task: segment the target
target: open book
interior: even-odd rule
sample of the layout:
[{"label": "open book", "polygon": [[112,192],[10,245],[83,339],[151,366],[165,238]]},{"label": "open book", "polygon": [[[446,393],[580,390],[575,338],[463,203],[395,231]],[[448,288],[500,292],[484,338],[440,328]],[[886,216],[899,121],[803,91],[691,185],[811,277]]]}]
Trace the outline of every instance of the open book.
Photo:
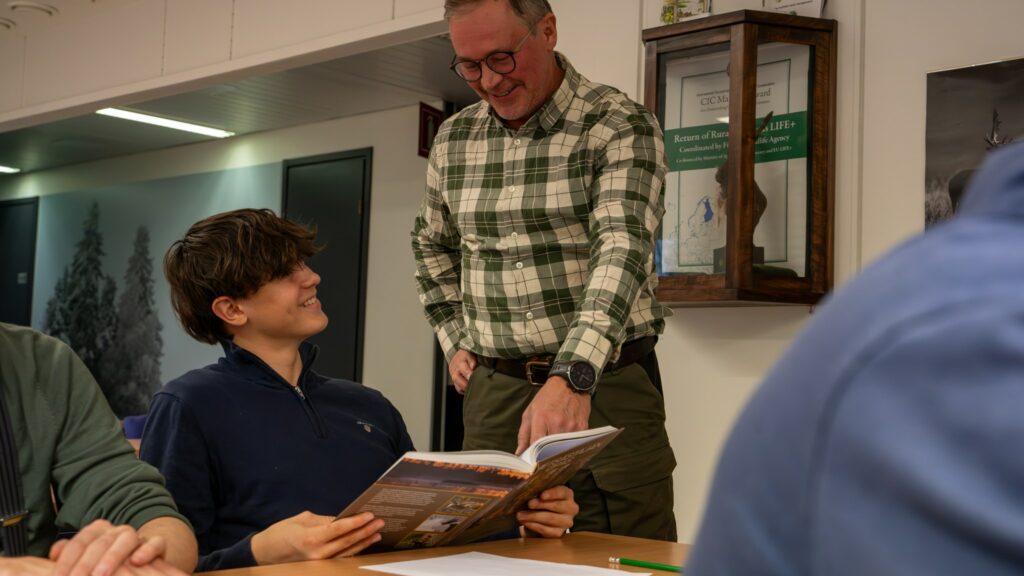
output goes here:
[{"label": "open book", "polygon": [[546,436],[538,440],[519,456],[499,451],[435,452],[408,452],[337,517],[345,517],[368,511],[386,522],[381,532],[382,539],[371,550],[414,548],[469,542],[518,527],[514,513],[525,508],[527,502],[545,489],[566,483],[572,475],[620,433],[622,429],[606,426],[601,428]]}]

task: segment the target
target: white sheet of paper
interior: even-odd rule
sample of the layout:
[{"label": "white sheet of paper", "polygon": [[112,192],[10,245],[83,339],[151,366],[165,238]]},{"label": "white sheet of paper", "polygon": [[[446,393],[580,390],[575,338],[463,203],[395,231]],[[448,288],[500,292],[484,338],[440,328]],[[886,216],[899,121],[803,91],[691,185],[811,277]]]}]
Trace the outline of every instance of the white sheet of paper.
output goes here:
[{"label": "white sheet of paper", "polygon": [[522,576],[526,574],[533,576],[624,576],[624,572],[610,569],[541,561],[519,559],[477,552],[471,552],[420,560],[399,562],[361,567],[365,569],[405,576],[448,576],[466,574],[478,576]]}]

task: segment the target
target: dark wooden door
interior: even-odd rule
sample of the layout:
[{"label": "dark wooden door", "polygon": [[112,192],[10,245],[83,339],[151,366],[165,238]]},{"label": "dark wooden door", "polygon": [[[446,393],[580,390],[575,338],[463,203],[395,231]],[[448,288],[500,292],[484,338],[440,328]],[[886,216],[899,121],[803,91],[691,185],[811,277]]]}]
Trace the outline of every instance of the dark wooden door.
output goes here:
[{"label": "dark wooden door", "polygon": [[310,340],[321,348],[315,369],[323,375],[357,381],[361,380],[367,261],[372,148],[285,161],[284,170],[284,215],[291,220],[316,227],[318,231],[317,242],[326,248],[307,263],[322,279],[317,294],[330,321],[327,329]]},{"label": "dark wooden door", "polygon": [[34,266],[38,209],[38,198],[0,202],[0,322],[29,326],[31,322],[32,296],[34,277]]}]

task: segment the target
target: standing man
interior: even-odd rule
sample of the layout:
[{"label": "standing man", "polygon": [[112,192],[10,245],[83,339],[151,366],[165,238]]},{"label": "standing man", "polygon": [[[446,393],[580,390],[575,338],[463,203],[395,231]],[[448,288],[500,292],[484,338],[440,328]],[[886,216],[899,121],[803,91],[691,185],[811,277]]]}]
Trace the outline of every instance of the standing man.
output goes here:
[{"label": "standing man", "polygon": [[623,434],[570,482],[580,509],[574,528],[675,541],[671,472],[676,465],[664,425],[665,412],[654,345],[669,312],[655,300],[654,235],[663,212],[664,153],[661,130],[652,114],[616,89],[587,81],[556,51],[556,19],[546,0],[446,0],[445,7],[455,57],[451,68],[483,99],[443,123],[433,144],[426,177],[426,195],[412,233],[420,300],[444,350],[457,391],[464,394],[465,449],[521,450],[544,435],[609,424],[626,428]]}]

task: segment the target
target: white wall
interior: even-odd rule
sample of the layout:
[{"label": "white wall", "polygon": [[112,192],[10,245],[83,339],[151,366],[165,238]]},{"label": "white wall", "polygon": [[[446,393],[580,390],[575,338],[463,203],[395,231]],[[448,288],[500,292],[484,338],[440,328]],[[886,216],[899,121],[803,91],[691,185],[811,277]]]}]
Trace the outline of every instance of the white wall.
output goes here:
[{"label": "white wall", "polygon": [[617,87],[635,100],[642,101],[642,80],[638,73],[638,65],[642,57],[641,27],[642,9],[639,0],[549,0],[557,19],[558,37],[557,49],[565,54],[576,69],[590,80]]}]

